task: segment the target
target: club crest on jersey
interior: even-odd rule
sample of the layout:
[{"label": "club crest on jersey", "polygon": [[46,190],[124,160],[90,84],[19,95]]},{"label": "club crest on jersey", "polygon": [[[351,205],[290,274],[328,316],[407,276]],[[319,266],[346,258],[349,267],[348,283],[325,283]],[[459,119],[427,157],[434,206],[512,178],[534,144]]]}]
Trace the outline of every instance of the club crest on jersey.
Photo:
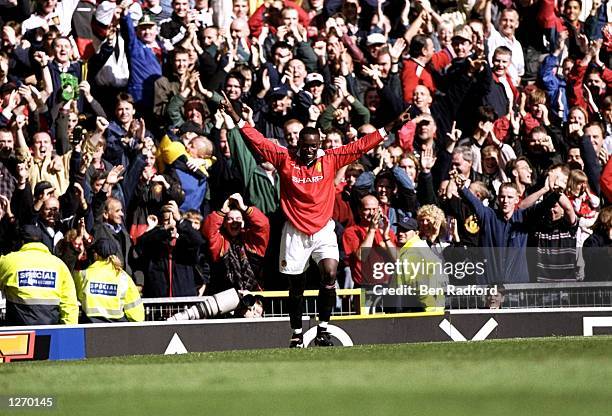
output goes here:
[{"label": "club crest on jersey", "polygon": [[475,215],[471,215],[465,220],[464,224],[465,228],[470,234],[474,234],[478,233],[480,229],[478,224],[478,220],[476,216]]},{"label": "club crest on jersey", "polygon": [[322,173],[322,166],[320,161],[318,162],[317,162],[315,166],[315,170],[320,173]]}]

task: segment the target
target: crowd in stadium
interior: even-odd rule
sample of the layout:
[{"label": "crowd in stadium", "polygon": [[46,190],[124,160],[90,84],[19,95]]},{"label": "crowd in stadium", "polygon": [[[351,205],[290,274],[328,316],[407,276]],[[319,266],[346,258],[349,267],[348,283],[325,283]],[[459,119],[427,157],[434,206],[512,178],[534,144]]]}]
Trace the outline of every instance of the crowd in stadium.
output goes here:
[{"label": "crowd in stadium", "polygon": [[[303,273],[308,263],[295,266],[283,256],[297,243],[287,235],[315,236],[332,219],[339,250],[339,263],[327,262],[335,256],[312,253],[321,273],[321,289],[333,303],[333,288],[362,285],[361,248],[402,247],[419,239],[441,253],[447,246],[465,250],[465,258],[490,257],[484,278],[455,282],[479,284],[611,280],[612,225],[612,78],[611,63],[612,33],[610,2],[599,0],[301,0],[0,0],[0,254],[18,251],[25,235],[61,259],[74,276],[105,259],[131,278],[144,297],[175,297],[214,294],[229,288],[252,291],[288,288],[287,275]],[[290,176],[297,163],[321,175]],[[334,192],[318,187],[331,176]],[[110,289],[103,285],[95,288],[101,295]]]}]

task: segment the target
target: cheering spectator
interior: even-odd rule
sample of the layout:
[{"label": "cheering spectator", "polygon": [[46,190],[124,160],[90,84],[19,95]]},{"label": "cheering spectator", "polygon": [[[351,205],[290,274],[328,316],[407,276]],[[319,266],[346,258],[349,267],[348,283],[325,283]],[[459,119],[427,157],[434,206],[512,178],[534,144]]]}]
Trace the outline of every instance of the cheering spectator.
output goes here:
[{"label": "cheering spectator", "polygon": [[261,290],[260,266],[267,247],[269,236],[269,222],[257,207],[247,207],[240,194],[233,194],[224,204],[221,210],[211,213],[206,219],[202,227],[202,233],[209,242],[213,271],[213,277],[207,287],[207,293],[214,294],[232,287],[238,290]]}]

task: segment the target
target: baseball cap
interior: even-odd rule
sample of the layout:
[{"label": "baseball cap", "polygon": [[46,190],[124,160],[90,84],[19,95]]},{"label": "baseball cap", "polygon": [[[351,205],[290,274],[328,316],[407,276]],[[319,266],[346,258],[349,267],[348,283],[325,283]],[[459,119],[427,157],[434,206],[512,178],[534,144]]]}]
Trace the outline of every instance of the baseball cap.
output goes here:
[{"label": "baseball cap", "polygon": [[284,85],[280,85],[275,87],[267,94],[271,98],[278,98],[287,96],[289,93],[289,89]]},{"label": "baseball cap", "polygon": [[309,84],[317,82],[324,84],[324,79],[322,75],[318,73],[309,73],[305,78],[305,84]]},{"label": "baseball cap", "polygon": [[418,230],[418,223],[414,218],[406,216],[400,221],[393,224],[393,225],[398,227],[406,231],[414,231]]},{"label": "baseball cap", "polygon": [[369,46],[379,44],[383,44],[387,42],[387,40],[386,36],[380,33],[373,33],[369,35],[368,35],[366,39],[366,45]]},{"label": "baseball cap", "polygon": [[153,19],[151,15],[147,13],[145,13],[138,23],[138,27],[147,26],[152,26],[156,25],[156,23]]},{"label": "baseball cap", "polygon": [[465,40],[472,41],[472,37],[473,33],[471,27],[470,29],[469,25],[464,24],[456,27],[454,30],[452,39],[460,38],[461,39]]}]

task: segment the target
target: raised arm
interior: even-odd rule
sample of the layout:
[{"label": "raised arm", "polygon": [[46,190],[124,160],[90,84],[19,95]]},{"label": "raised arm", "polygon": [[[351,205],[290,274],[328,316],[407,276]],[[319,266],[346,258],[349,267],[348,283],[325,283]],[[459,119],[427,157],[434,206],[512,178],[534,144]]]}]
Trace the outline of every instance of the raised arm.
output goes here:
[{"label": "raised arm", "polygon": [[485,37],[488,37],[491,33],[492,29],[494,29],[492,22],[492,0],[485,0],[484,13],[484,25]]},{"label": "raised arm", "polygon": [[571,202],[565,194],[560,194],[559,200],[558,202],[564,211],[565,218],[567,219],[570,224],[574,225],[577,220],[577,216]]},{"label": "raised arm", "polygon": [[584,135],[584,136],[580,138],[579,145],[581,155],[584,161],[584,170],[588,178],[589,185],[595,194],[599,196],[600,194],[600,186],[601,168],[589,136]]},{"label": "raised arm", "polygon": [[215,262],[219,261],[223,254],[223,250],[225,245],[225,239],[221,232],[221,229],[226,213],[221,211],[214,211],[207,216],[202,226],[201,231],[203,235],[208,242],[208,246],[212,261]]},{"label": "raised arm", "polygon": [[248,208],[243,212],[248,222],[247,226],[247,230],[245,238],[245,244],[248,250],[258,255],[263,257],[265,254],[269,240],[270,232],[270,227],[268,219],[257,207],[253,206]]},{"label": "raised arm", "polygon": [[235,124],[239,127],[245,141],[251,145],[251,149],[267,161],[273,164],[278,169],[281,165],[288,155],[287,149],[274,143],[266,138],[257,130],[249,124],[247,124],[232,106],[226,96],[225,97],[221,104],[221,107],[224,112],[231,117]]},{"label": "raised arm", "polygon": [[459,188],[459,193],[462,199],[466,200],[473,208],[479,218],[485,218],[488,211],[492,211],[492,209],[483,205],[482,201],[475,196],[468,188],[463,186]]},{"label": "raised arm", "polygon": [[326,154],[334,156],[335,166],[336,170],[343,166],[351,163],[378,145],[387,135],[391,131],[395,128],[404,124],[410,119],[410,115],[408,109],[400,114],[397,118],[389,123],[383,128],[369,134],[356,141],[340,147],[339,148],[326,151]]},{"label": "raised arm", "polygon": [[236,128],[227,129],[227,139],[230,149],[231,155],[236,158],[243,176],[243,180],[245,183],[250,180],[258,164],[248,148],[241,135],[240,130]]}]

